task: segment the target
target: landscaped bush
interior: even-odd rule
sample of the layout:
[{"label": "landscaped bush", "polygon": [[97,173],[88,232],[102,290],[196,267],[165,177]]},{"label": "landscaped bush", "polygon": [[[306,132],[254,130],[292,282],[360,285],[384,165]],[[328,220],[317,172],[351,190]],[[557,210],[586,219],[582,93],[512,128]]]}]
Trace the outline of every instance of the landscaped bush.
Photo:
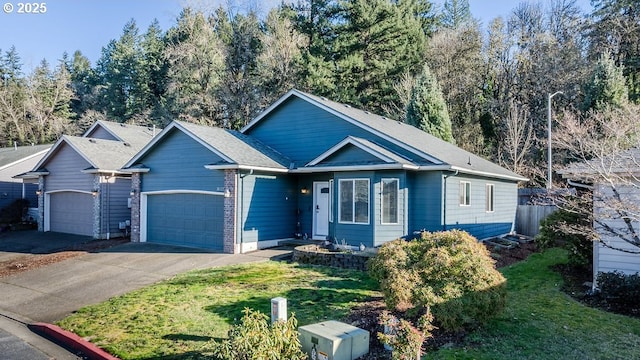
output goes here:
[{"label": "landscaped bush", "polygon": [[0,223],[8,223],[10,224],[14,223],[18,223],[22,221],[22,217],[25,215],[29,205],[29,201],[25,199],[16,199],[8,205],[0,210]]},{"label": "landscaped bush", "polygon": [[613,312],[631,315],[640,315],[640,274],[627,275],[621,272],[600,272],[597,277],[597,282],[600,292],[598,295],[604,306],[606,306]]},{"label": "landscaped bush", "polygon": [[372,277],[379,281],[387,306],[396,311],[404,312],[408,318],[416,319],[431,311],[436,325],[446,330],[455,330],[481,324],[498,314],[504,308],[506,292],[506,279],[497,271],[486,247],[466,232],[454,230],[434,233],[424,232],[419,239],[408,241],[398,239],[383,245],[376,256],[367,264]]},{"label": "landscaped bush", "polygon": [[308,358],[302,351],[297,328],[297,321],[293,313],[286,322],[278,321],[270,325],[268,315],[246,308],[241,323],[232,327],[229,333],[229,339],[213,343],[213,354],[216,359],[225,360],[255,360],[259,359],[282,360],[303,360]]},{"label": "landscaped bush", "polygon": [[535,243],[541,249],[546,249],[552,247],[561,245],[569,251],[569,262],[576,267],[591,268],[593,256],[592,257],[593,243],[589,237],[590,231],[585,231],[591,224],[590,216],[586,216],[580,211],[572,211],[561,209],[554,212],[541,222],[539,234],[535,238]]}]

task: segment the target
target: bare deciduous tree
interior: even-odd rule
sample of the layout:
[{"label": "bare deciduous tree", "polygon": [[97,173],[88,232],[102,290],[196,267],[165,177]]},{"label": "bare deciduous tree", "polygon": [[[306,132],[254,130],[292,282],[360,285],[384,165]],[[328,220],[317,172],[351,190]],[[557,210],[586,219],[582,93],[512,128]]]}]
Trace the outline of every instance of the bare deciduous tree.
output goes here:
[{"label": "bare deciduous tree", "polygon": [[[599,112],[591,112],[584,119],[568,111],[555,132],[554,145],[566,152],[568,158],[576,161],[558,172],[575,184],[591,189],[593,209],[586,209],[573,206],[574,210],[581,211],[588,217],[588,212],[593,211],[593,229],[581,229],[580,231],[591,232],[594,238],[608,248],[628,253],[640,254],[640,106],[629,104],[619,108],[609,108]],[[568,198],[560,205],[568,208],[580,199]]]},{"label": "bare deciduous tree", "polygon": [[527,165],[527,161],[530,151],[535,139],[527,108],[519,105],[511,101],[508,112],[507,117],[503,119],[502,128],[503,137],[499,144],[499,152],[502,156],[499,158],[500,164],[514,172],[532,177],[532,167]]}]

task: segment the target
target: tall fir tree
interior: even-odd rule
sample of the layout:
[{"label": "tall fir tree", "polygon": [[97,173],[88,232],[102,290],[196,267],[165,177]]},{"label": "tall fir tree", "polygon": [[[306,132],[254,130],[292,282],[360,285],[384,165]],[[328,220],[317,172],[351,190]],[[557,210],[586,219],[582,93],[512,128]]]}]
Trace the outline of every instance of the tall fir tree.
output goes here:
[{"label": "tall fir tree", "polygon": [[468,0],[447,0],[444,2],[441,22],[443,27],[450,29],[454,29],[458,28],[468,22],[472,21],[472,17]]},{"label": "tall fir tree", "polygon": [[429,66],[425,64],[421,73],[412,91],[411,99],[407,107],[406,123],[414,126],[443,140],[453,143],[455,143],[452,133],[451,123],[445,100],[437,80],[430,70]]},{"label": "tall fir tree", "polygon": [[585,97],[583,105],[583,111],[593,110],[597,111],[601,111],[609,107],[621,108],[628,100],[628,91],[622,68],[617,66],[609,53],[603,53],[594,67],[589,81],[585,87]]}]

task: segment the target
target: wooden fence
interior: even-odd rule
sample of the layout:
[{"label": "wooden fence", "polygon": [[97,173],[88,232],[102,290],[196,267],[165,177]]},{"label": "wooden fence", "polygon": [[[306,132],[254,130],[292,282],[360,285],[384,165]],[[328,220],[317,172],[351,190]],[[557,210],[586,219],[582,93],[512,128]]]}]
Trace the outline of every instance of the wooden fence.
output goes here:
[{"label": "wooden fence", "polygon": [[518,205],[516,216],[516,233],[532,237],[538,234],[540,222],[557,209],[557,207],[553,205]]}]

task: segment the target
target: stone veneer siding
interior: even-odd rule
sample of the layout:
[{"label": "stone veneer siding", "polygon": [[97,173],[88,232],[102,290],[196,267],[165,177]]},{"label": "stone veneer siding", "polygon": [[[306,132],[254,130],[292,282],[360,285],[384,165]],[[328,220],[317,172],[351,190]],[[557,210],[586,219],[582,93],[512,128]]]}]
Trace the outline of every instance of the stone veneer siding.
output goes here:
[{"label": "stone veneer siding", "polygon": [[38,214],[39,218],[38,223],[38,231],[43,232],[44,230],[44,224],[45,218],[44,209],[45,187],[45,180],[44,176],[39,176],[38,181],[38,191],[40,191],[38,198]]},{"label": "stone veneer siding", "polygon": [[130,242],[140,242],[140,219],[141,215],[140,202],[141,197],[140,193],[141,187],[141,174],[136,172],[132,174],[131,183],[131,191],[133,192],[133,196],[131,196],[131,221],[130,228],[131,226]]},{"label": "stone veneer siding", "polygon": [[304,245],[294,248],[292,260],[299,263],[318,265],[358,270],[363,271],[367,270],[366,266],[367,262],[371,257],[375,256],[374,252],[367,251],[363,252],[329,252],[320,248],[316,245]]},{"label": "stone veneer siding", "polygon": [[[224,201],[223,244],[223,251],[226,253],[235,253],[239,251],[236,247],[236,194],[237,170],[233,169],[225,170],[224,186],[225,196]],[[225,194],[228,190],[228,196]]]}]

